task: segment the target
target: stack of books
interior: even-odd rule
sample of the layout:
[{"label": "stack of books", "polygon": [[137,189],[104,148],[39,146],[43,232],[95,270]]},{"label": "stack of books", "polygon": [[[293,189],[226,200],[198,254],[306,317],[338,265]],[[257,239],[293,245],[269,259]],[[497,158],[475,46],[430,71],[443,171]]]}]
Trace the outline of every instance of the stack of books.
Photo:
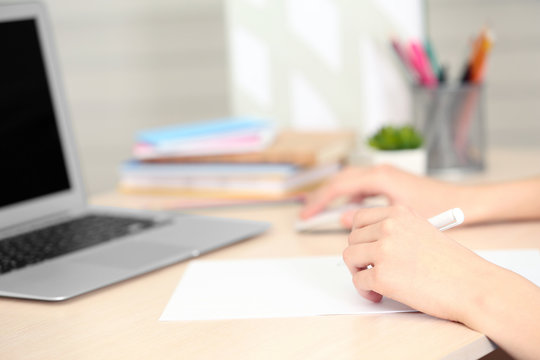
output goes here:
[{"label": "stack of books", "polygon": [[134,158],[121,165],[119,189],[122,193],[141,196],[156,195],[186,199],[175,203],[177,208],[183,203],[190,207],[264,201],[277,201],[297,199],[339,171],[352,150],[354,136],[349,132],[317,132],[277,131],[269,121],[249,118],[228,118],[150,130],[139,133],[133,150]]}]

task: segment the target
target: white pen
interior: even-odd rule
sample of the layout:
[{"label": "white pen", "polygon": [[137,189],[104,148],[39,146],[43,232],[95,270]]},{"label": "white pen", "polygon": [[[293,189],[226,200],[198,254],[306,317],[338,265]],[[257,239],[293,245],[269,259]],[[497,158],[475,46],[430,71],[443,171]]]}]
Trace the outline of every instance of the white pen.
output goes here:
[{"label": "white pen", "polygon": [[464,215],[463,211],[459,208],[453,208],[435,216],[428,219],[429,222],[440,230],[443,231],[451,228],[461,224],[464,220]]}]

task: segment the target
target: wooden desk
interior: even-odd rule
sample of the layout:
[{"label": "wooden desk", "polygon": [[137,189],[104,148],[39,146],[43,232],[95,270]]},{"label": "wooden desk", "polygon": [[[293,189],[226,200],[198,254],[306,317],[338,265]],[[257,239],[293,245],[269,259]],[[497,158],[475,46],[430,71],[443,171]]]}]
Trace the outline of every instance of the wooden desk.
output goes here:
[{"label": "wooden desk", "polygon": [[[0,357],[7,359],[300,359],[470,359],[481,357],[495,348],[485,336],[460,324],[437,319],[420,313],[350,316],[330,316],[283,319],[206,321],[202,322],[159,322],[158,319],[188,264],[182,263],[60,303],[50,303],[0,298]],[[220,259],[336,255],[341,253],[346,243],[346,234],[301,235],[292,231],[299,207],[296,203],[268,206],[229,208],[196,211],[203,214],[271,221],[274,227],[264,235],[204,256],[203,259]],[[453,238],[474,249],[505,248],[540,248],[540,222],[525,222],[487,225],[452,229],[448,232]],[[534,173],[530,166],[519,175]],[[530,156],[538,165],[540,157]]]}]

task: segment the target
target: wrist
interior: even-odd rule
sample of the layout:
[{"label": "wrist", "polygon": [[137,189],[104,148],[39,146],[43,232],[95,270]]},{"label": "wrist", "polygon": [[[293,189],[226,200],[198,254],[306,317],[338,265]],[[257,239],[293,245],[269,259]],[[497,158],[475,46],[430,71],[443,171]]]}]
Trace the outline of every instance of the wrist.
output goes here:
[{"label": "wrist", "polygon": [[496,286],[493,282],[493,277],[486,272],[485,273],[472,276],[463,292],[464,296],[464,303],[460,308],[461,311],[457,314],[457,320],[471,328],[484,333],[486,328],[490,326],[486,323],[491,318],[491,314],[499,307]]},{"label": "wrist", "polygon": [[540,288],[524,278],[514,273],[491,264],[495,268],[485,282],[481,280],[469,298],[470,303],[464,306],[465,311],[461,312],[459,321],[471,328],[484,334],[512,356],[518,358],[538,359],[539,351],[537,344],[537,335],[540,329],[540,311],[538,311],[538,303],[540,299]]},{"label": "wrist", "polygon": [[468,285],[468,289],[464,289],[465,293],[465,303],[462,307],[462,311],[458,314],[458,321],[473,329],[483,333],[495,340],[497,339],[500,331],[504,331],[505,326],[510,324],[508,323],[515,315],[515,306],[520,303],[523,296],[526,296],[531,284],[529,281],[514,273],[486,261],[487,266],[482,266],[483,270],[478,274],[474,275]]},{"label": "wrist", "polygon": [[[528,180],[496,183],[483,185],[456,185],[459,189],[456,197],[458,205],[464,212],[467,223],[492,222],[497,221],[538,219],[540,216],[540,182],[537,178]],[[510,208],[514,210],[509,212]]]},{"label": "wrist", "polygon": [[491,201],[493,194],[486,186],[464,185],[455,185],[454,198],[456,202],[456,207],[460,207],[463,211],[465,215],[465,219],[466,223],[471,224],[484,222],[492,220],[492,215],[493,207]]}]

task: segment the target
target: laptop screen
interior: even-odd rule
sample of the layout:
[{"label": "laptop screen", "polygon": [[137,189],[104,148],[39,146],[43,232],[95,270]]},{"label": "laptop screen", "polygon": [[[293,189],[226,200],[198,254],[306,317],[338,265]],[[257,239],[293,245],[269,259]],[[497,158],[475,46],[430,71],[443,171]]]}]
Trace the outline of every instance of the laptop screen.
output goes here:
[{"label": "laptop screen", "polygon": [[35,20],[20,20],[0,23],[0,45],[2,50],[0,60],[0,203],[1,207],[52,194],[69,189],[70,185],[60,139],[37,31]]}]

